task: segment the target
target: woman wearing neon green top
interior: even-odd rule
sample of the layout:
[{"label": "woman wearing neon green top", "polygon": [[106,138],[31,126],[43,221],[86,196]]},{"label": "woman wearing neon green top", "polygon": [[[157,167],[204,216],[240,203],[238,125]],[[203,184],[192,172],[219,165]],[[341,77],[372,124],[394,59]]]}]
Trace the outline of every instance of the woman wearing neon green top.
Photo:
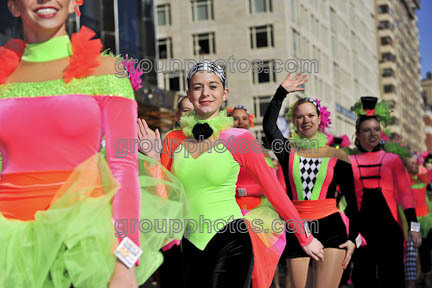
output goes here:
[{"label": "woman wearing neon green top", "polygon": [[[194,66],[189,73],[187,81],[188,89],[187,94],[196,111],[181,118],[181,130],[172,131],[166,137],[161,157],[162,164],[170,170],[183,182],[188,197],[191,221],[182,244],[184,263],[184,281],[186,287],[249,287],[253,261],[259,261],[252,254],[252,246],[256,238],[254,232],[259,233],[248,228],[235,198],[237,177],[241,166],[246,167],[262,186],[266,196],[284,220],[290,219],[297,224],[301,222],[297,211],[279,184],[275,175],[267,166],[260,146],[248,130],[232,128],[232,118],[228,118],[224,112],[219,112],[221,106],[228,96],[225,75],[222,69],[213,62],[203,61]],[[297,228],[295,234],[306,253],[317,260],[322,259],[323,255],[321,242]],[[250,223],[252,227],[260,224]]]}]

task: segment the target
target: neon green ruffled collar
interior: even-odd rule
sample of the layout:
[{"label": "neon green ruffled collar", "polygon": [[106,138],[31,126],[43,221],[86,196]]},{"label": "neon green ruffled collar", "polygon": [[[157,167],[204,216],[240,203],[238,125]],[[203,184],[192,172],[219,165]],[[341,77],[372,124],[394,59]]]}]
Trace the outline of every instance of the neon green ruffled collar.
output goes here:
[{"label": "neon green ruffled collar", "polygon": [[318,132],[315,138],[303,138],[299,136],[295,131],[290,138],[295,140],[296,141],[302,145],[298,145],[298,147],[309,148],[309,146],[313,146],[315,145],[314,142],[317,143],[313,140],[317,140],[318,142],[318,147],[322,147],[326,146],[328,142],[327,135],[321,132]]},{"label": "neon green ruffled collar", "polygon": [[71,43],[68,35],[61,36],[55,37],[47,41],[40,43],[31,44],[27,44],[23,55],[22,60],[29,62],[46,62],[55,60],[71,56],[72,52]]},{"label": "neon green ruffled collar", "polygon": [[180,118],[180,127],[187,138],[188,137],[193,137],[192,131],[194,126],[198,123],[207,123],[212,129],[214,133],[220,133],[221,131],[233,126],[234,122],[233,117],[227,117],[226,111],[224,110],[219,112],[219,113],[216,117],[209,119],[199,119],[194,112],[189,113]]}]

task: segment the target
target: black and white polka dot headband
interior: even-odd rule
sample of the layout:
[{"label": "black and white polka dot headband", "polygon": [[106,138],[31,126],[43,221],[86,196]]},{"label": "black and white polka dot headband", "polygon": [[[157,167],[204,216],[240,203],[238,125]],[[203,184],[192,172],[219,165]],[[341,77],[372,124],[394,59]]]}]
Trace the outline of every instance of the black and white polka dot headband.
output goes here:
[{"label": "black and white polka dot headband", "polygon": [[215,73],[220,79],[225,89],[226,85],[226,76],[224,70],[218,65],[214,62],[208,60],[204,60],[204,61],[198,63],[193,66],[190,70],[187,77],[187,84],[190,89],[189,85],[190,81],[196,72],[200,71],[207,71]]}]

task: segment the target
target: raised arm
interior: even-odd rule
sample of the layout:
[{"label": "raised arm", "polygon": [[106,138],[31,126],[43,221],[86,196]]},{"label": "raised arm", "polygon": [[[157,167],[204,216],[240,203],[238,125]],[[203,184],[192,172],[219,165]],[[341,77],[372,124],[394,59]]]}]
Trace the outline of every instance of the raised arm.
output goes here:
[{"label": "raised arm", "polygon": [[289,73],[285,80],[281,84],[276,91],[276,92],[267,109],[263,119],[263,128],[266,136],[271,146],[271,148],[278,158],[280,163],[288,161],[288,154],[286,149],[278,149],[284,146],[280,145],[285,143],[287,140],[283,135],[277,126],[277,121],[283,101],[288,93],[299,91],[303,91],[305,88],[300,88],[303,84],[307,82],[306,75],[299,74],[291,79],[291,73]]},{"label": "raised arm", "polygon": [[279,86],[270,103],[265,113],[263,120],[263,128],[266,136],[270,143],[277,139],[282,141],[285,143],[287,140],[280,131],[277,126],[277,121],[283,101],[288,93],[282,86]]}]

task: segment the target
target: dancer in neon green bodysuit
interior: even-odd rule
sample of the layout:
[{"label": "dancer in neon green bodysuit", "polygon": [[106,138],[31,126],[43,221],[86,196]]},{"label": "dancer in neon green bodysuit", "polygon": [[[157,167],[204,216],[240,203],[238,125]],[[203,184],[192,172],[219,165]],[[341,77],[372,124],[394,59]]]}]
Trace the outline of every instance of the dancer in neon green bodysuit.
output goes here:
[{"label": "dancer in neon green bodysuit", "polygon": [[[188,77],[188,96],[194,107],[196,112],[181,118],[181,129],[169,133],[164,142],[164,148],[160,161],[183,182],[188,197],[190,209],[189,218],[197,221],[196,232],[190,225],[186,239],[182,241],[183,256],[185,260],[184,273],[186,287],[245,287],[249,285],[253,262],[260,259],[253,259],[252,248],[255,236],[251,231],[244,233],[248,228],[240,209],[235,200],[236,181],[241,166],[246,167],[262,186],[265,194],[276,210],[286,220],[291,219],[301,223],[299,216],[293,205],[279,184],[275,174],[269,170],[257,141],[249,131],[232,128],[232,119],[227,117],[225,113],[219,111],[222,104],[227,98],[228,92],[224,71],[212,62],[199,62],[191,70]],[[317,259],[322,259],[322,245],[315,239],[298,230],[295,234],[306,253]],[[207,222],[211,226],[215,225],[218,232],[207,231]],[[210,219],[200,226],[200,219]],[[153,138],[152,133],[148,133],[149,138]]]}]

